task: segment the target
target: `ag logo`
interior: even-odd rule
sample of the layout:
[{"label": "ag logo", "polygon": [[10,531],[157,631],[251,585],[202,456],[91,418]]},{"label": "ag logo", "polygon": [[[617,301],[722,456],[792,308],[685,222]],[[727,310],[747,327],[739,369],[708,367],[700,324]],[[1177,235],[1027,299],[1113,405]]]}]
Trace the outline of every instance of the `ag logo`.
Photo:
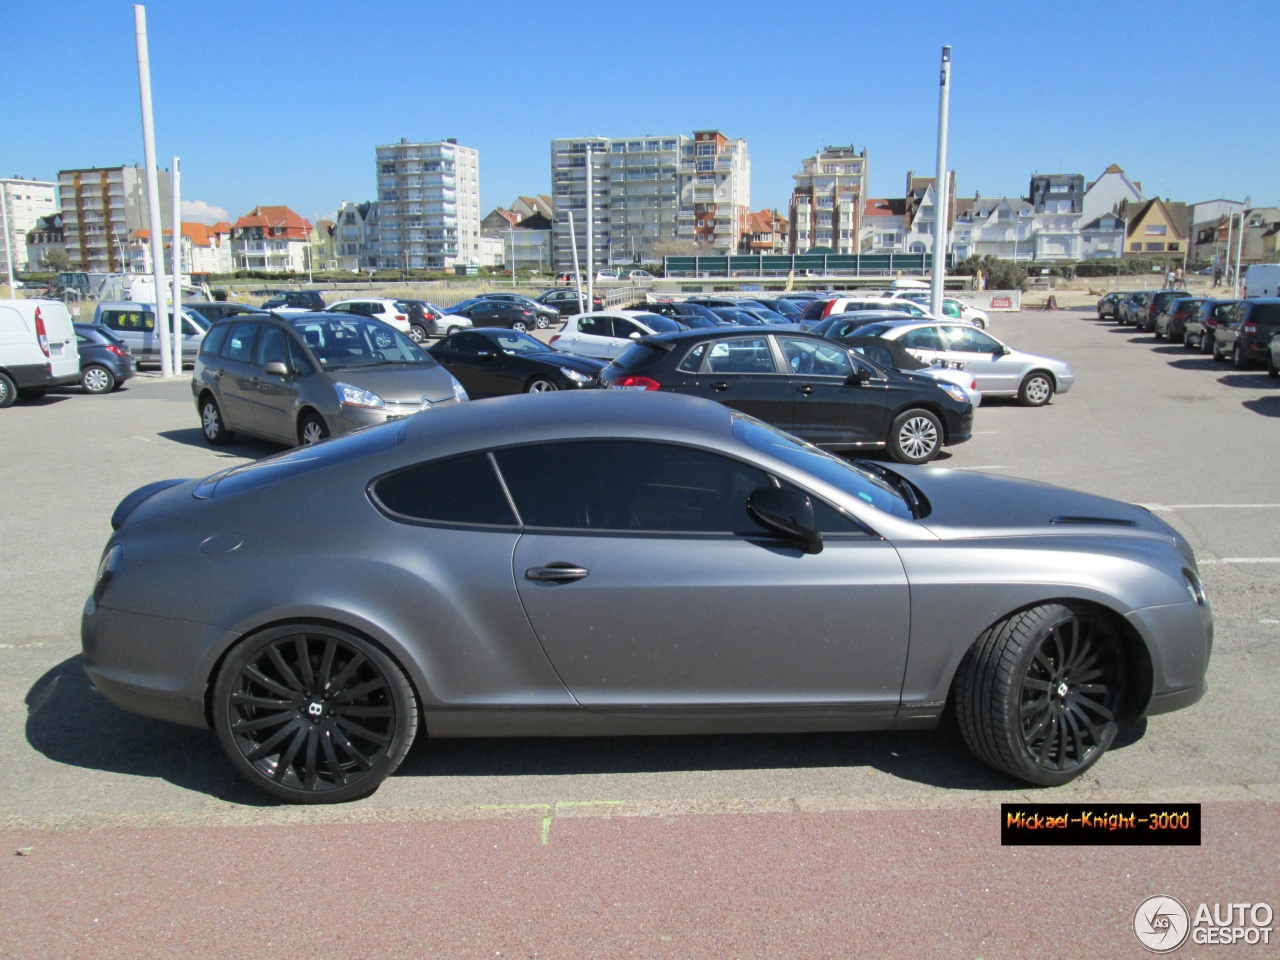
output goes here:
[{"label": "ag logo", "polygon": [[1176,950],[1187,940],[1190,924],[1190,917],[1184,905],[1178,899],[1165,895],[1158,895],[1147,898],[1137,908],[1133,921],[1135,934],[1142,945],[1153,952],[1163,954]]}]

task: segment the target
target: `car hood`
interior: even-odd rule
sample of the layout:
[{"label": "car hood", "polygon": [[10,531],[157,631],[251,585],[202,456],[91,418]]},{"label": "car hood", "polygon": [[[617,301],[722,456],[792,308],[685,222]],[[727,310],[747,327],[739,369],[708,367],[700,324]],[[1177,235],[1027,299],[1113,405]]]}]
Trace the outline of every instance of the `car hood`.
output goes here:
[{"label": "car hood", "polygon": [[580,373],[593,376],[597,375],[608,363],[596,359],[563,352],[550,348],[541,353],[527,354],[529,358],[571,369]]},{"label": "car hood", "polygon": [[344,382],[373,392],[386,401],[415,402],[425,399],[435,401],[450,399],[454,397],[452,376],[435,362],[429,365],[419,364],[389,364],[377,366],[353,366],[326,368],[325,375],[330,382]]},{"label": "car hood", "polygon": [[1180,534],[1146,508],[1084,492],[1071,490],[1040,482],[969,471],[929,467],[893,467],[917,486],[929,503],[929,513],[917,522],[942,539],[962,539],[1027,536],[1071,536],[1092,535],[1156,537],[1175,544],[1188,560],[1194,563],[1192,550]]}]

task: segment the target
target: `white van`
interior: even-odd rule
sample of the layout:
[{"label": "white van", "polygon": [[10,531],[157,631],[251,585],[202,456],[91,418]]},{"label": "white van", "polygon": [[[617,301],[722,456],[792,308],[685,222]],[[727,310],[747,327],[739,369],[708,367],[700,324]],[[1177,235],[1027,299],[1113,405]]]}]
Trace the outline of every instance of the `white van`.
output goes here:
[{"label": "white van", "polygon": [[1245,272],[1245,297],[1250,299],[1259,298],[1271,298],[1280,296],[1280,264],[1271,263],[1249,265]]},{"label": "white van", "polygon": [[0,299],[0,408],[10,406],[17,398],[34,399],[53,387],[78,383],[80,376],[79,352],[72,319],[65,305],[61,301],[36,299]]}]

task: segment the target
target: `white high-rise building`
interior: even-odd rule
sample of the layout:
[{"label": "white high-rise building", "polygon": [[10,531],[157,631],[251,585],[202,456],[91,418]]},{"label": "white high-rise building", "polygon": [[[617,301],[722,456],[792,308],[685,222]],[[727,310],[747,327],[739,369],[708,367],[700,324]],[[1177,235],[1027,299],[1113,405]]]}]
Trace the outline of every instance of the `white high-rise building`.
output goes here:
[{"label": "white high-rise building", "polygon": [[[27,234],[35,228],[39,219],[57,213],[56,183],[14,177],[10,178],[0,178],[0,189],[4,196],[4,209],[7,214],[7,222],[0,224],[0,258],[8,256],[15,271],[28,269],[27,244]],[[6,260],[0,259],[0,267],[4,266]]]},{"label": "white high-rise building", "polygon": [[427,142],[412,142],[402,139],[399,143],[376,146],[378,214],[380,233],[379,265],[384,268],[419,269],[446,269],[458,264],[478,264],[480,259],[480,215],[478,150],[458,145],[455,139]]},{"label": "white high-rise building", "polygon": [[718,253],[734,253],[749,216],[750,170],[746,140],[729,140],[717,131],[698,131],[692,136],[676,135],[623,138],[596,137],[556,139],[551,146],[553,205],[553,263],[561,269],[573,266],[568,216],[573,215],[580,267],[585,270],[587,235],[587,157],[590,152],[593,184],[592,217],[593,263],[598,267],[656,261],[683,248]]}]

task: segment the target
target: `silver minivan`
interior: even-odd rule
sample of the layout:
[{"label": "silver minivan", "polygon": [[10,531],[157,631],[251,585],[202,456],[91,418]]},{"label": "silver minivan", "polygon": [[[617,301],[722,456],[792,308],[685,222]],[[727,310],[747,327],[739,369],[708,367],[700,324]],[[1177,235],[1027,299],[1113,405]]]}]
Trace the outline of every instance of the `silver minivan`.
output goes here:
[{"label": "silver minivan", "polygon": [[[139,363],[161,363],[159,337],[155,327],[155,314],[153,304],[130,301],[100,302],[95,311],[93,323],[107,328],[126,343]],[[193,310],[183,308],[183,363],[193,363],[201,342],[210,324],[205,318]]]}]

